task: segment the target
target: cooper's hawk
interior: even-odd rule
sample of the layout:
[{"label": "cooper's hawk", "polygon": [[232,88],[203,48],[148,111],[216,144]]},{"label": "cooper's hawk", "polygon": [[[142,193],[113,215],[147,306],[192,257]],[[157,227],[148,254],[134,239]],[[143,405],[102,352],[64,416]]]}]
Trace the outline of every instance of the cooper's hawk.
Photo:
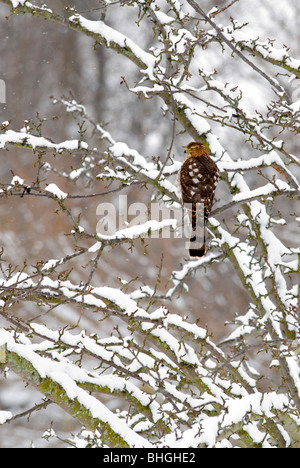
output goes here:
[{"label": "cooper's hawk", "polygon": [[185,152],[187,156],[181,167],[179,177],[182,194],[182,200],[185,208],[190,211],[192,222],[192,233],[189,245],[189,253],[191,257],[201,257],[205,255],[206,250],[205,229],[207,220],[212,208],[213,201],[216,184],[218,180],[218,168],[214,161],[211,159],[208,151],[204,144],[196,142],[192,142],[187,145]]}]

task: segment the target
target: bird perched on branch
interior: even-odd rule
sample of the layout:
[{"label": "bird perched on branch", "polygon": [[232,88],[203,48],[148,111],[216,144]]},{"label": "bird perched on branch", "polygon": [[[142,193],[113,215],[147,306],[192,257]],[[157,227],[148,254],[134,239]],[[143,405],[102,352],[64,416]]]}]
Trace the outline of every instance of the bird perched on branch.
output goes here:
[{"label": "bird perched on branch", "polygon": [[201,257],[205,255],[206,251],[206,237],[205,233],[207,220],[212,208],[213,200],[216,186],[218,179],[218,168],[214,161],[210,158],[209,152],[203,143],[196,142],[192,142],[187,145],[185,152],[187,154],[186,158],[181,167],[179,175],[179,179],[182,195],[182,200],[185,208],[189,211],[191,219],[192,233],[189,245],[189,253],[191,257]]}]

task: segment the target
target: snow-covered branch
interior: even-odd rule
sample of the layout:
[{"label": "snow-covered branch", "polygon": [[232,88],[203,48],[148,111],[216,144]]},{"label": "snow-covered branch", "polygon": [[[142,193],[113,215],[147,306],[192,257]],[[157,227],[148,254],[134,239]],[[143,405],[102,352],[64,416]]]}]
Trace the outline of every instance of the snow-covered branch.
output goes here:
[{"label": "snow-covered branch", "polygon": [[[11,8],[17,25],[22,25],[23,13],[51,21],[54,28],[69,29],[116,54],[107,54],[114,66],[99,66],[104,75],[109,67],[113,77],[97,77],[98,50],[89,49],[85,58],[86,41],[81,42],[76,56],[89,96],[77,89],[70,96],[52,99],[64,124],[59,126],[54,117],[44,138],[46,124],[37,111],[37,122],[26,120],[21,131],[14,130],[13,116],[0,124],[0,152],[3,157],[3,172],[0,182],[1,215],[3,219],[0,252],[0,354],[1,380],[9,370],[17,374],[27,386],[33,386],[47,399],[14,412],[0,409],[0,430],[18,419],[43,408],[50,413],[55,403],[77,421],[80,429],[65,439],[73,446],[114,447],[293,447],[299,445],[300,404],[299,357],[299,247],[296,239],[300,220],[296,212],[300,191],[296,137],[299,132],[299,99],[290,93],[288,86],[299,74],[300,63],[285,46],[281,49],[270,39],[264,41],[245,32],[247,26],[234,19],[238,1],[206,13],[195,1],[166,0],[117,2],[101,1],[97,20],[95,11],[78,12],[71,4],[59,15],[45,5],[39,6],[24,0],[0,0]],[[204,142],[221,171],[215,199],[220,204],[212,209],[207,224],[207,254],[199,259],[187,259],[183,236],[170,236],[181,224],[163,211],[162,217],[129,224],[127,214],[124,224],[102,232],[97,223],[103,197],[115,208],[120,190],[126,189],[128,197],[145,205],[147,216],[158,199],[165,208],[183,208],[175,179],[180,169],[184,148],[191,139]],[[245,88],[249,83],[266,101],[247,103]],[[117,53],[131,65],[124,72],[120,88],[115,87],[120,71]],[[229,76],[225,61],[236,59],[247,70],[243,77],[231,66]],[[220,18],[230,9],[231,26],[223,26]],[[22,154],[33,156],[22,167]],[[104,111],[99,112],[99,86]],[[278,79],[278,66],[287,74]],[[133,104],[141,98],[143,111]],[[53,427],[44,433],[52,438]],[[120,116],[126,110],[125,125]]]}]

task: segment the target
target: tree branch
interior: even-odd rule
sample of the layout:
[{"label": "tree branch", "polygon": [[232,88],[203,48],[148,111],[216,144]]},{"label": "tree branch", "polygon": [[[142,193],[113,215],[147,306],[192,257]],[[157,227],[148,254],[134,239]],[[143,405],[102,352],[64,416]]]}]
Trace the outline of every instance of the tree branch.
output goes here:
[{"label": "tree branch", "polygon": [[203,18],[216,30],[217,34],[222,40],[235,54],[255,71],[271,84],[271,86],[275,88],[279,93],[284,93],[288,102],[289,102],[289,98],[286,93],[284,89],[279,84],[279,83],[258,67],[240,52],[226,37],[216,23],[208,16],[205,13],[199,5],[193,0],[187,0],[194,10]]}]

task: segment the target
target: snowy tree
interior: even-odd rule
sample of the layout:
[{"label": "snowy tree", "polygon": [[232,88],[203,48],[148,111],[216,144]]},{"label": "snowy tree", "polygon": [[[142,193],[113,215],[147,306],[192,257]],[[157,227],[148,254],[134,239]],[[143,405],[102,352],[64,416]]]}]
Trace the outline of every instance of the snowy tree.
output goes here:
[{"label": "snowy tree", "polygon": [[[16,375],[20,378],[10,386],[24,393],[36,389],[32,406],[19,413],[0,406],[1,435],[8,431],[11,423],[39,411],[50,414],[52,424],[40,433],[51,443],[59,439],[56,426],[57,407],[74,417],[76,428],[64,431],[63,444],[79,447],[300,447],[299,285],[300,259],[297,206],[300,194],[297,144],[300,110],[299,90],[300,64],[282,31],[277,37],[260,37],[251,21],[255,14],[250,10],[244,19],[242,1],[220,2],[218,7],[192,0],[143,0],[83,2],[61,9],[56,5],[37,4],[21,0],[1,0],[8,22],[17,20],[19,29],[28,15],[64,30],[71,29],[81,38],[81,66],[87,58],[105,48],[114,58],[114,65],[103,78],[103,86],[111,91],[99,121],[92,96],[89,103],[82,102],[76,94],[51,97],[54,107],[67,115],[70,137],[59,142],[59,118],[28,117],[19,130],[10,118],[0,124],[1,159],[21,158],[6,180],[1,181],[1,205],[5,209],[13,198],[21,207],[30,199],[51,221],[45,229],[33,211],[28,232],[36,244],[40,243],[43,254],[36,260],[30,252],[18,259],[17,248],[28,226],[13,234],[2,226],[4,248],[5,233],[11,240],[11,253],[1,248],[0,351],[1,387]],[[171,215],[182,208],[175,179],[183,159],[183,146],[193,140],[204,142],[221,171],[217,199],[209,220],[209,250],[204,258],[189,260],[180,226],[180,217]],[[204,326],[188,314],[188,301],[201,302],[201,289],[188,290],[192,277],[198,273],[197,282],[204,284],[210,271],[219,271],[220,279],[213,284],[213,295],[217,297],[225,280],[232,304],[239,308],[234,292],[237,277],[248,298],[246,309],[241,309],[231,321],[228,334],[216,343],[215,330]],[[122,220],[107,231],[105,212],[121,201],[128,203]],[[96,200],[105,229],[95,223],[96,212],[88,214],[90,200]],[[298,6],[290,0],[281,21],[297,16]],[[162,219],[140,217],[143,208],[162,210]],[[175,262],[168,281],[163,280],[166,254]],[[149,273],[147,282],[138,282],[136,267],[140,262]],[[22,154],[31,162],[26,181]],[[272,5],[253,1],[254,10]],[[95,49],[92,54],[84,38],[91,38]],[[131,276],[122,274],[125,261]],[[86,84],[93,86],[86,69]],[[151,110],[139,114],[140,107]],[[63,242],[57,234],[63,229]]]}]

